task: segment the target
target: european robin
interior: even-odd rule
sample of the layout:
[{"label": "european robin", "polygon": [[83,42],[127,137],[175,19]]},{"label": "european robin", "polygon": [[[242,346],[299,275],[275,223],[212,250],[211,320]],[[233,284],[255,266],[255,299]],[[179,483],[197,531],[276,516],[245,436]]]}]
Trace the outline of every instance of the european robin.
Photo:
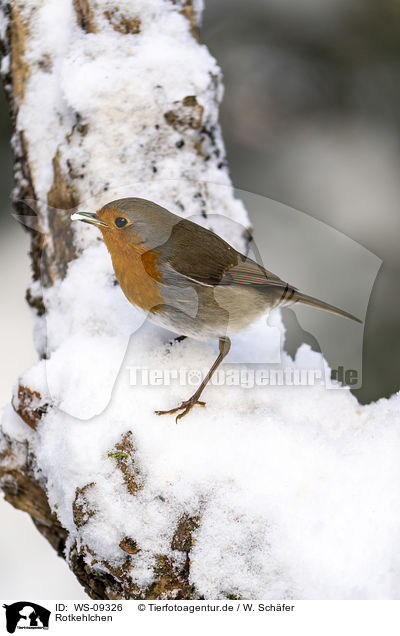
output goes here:
[{"label": "european robin", "polygon": [[153,322],[181,335],[203,340],[219,339],[219,355],[195,393],[176,408],[166,411],[156,411],[158,415],[179,412],[177,420],[187,414],[195,404],[206,405],[198,400],[208,381],[230,350],[230,336],[245,328],[272,308],[300,302],[360,322],[357,317],[301,292],[235,249],[213,232],[189,220],[184,219],[148,200],[137,198],[125,198],[110,202],[96,213],[82,212],[73,214],[71,218],[95,225],[100,229],[111,256],[116,277],[127,299],[134,305],[146,311]]}]

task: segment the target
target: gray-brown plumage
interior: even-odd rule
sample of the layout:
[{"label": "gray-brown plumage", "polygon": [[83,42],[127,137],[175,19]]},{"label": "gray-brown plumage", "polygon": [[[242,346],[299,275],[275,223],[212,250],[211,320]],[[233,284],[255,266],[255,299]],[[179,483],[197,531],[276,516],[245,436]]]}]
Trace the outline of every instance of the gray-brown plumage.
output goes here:
[{"label": "gray-brown plumage", "polygon": [[186,414],[199,400],[200,395],[212,374],[229,351],[231,335],[245,328],[272,308],[298,302],[361,322],[351,314],[301,292],[235,249],[217,235],[195,223],[181,218],[152,202],[136,198],[114,200],[96,213],[76,213],[72,218],[99,226],[111,256],[116,276],[128,300],[148,313],[152,321],[179,334],[203,340],[218,338],[220,345],[220,353],[209,373],[193,396],[175,409],[158,413],[182,411],[177,419]]}]

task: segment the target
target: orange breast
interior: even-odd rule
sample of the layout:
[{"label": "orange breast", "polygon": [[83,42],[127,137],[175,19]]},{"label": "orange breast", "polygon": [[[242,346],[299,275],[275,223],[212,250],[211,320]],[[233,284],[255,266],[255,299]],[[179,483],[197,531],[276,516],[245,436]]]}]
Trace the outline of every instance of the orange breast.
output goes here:
[{"label": "orange breast", "polygon": [[115,274],[123,292],[131,303],[146,311],[159,311],[164,298],[159,289],[158,283],[161,279],[161,273],[157,266],[157,252],[149,250],[143,245],[138,244],[140,240],[126,241],[123,233],[104,232],[103,236],[112,258]]}]

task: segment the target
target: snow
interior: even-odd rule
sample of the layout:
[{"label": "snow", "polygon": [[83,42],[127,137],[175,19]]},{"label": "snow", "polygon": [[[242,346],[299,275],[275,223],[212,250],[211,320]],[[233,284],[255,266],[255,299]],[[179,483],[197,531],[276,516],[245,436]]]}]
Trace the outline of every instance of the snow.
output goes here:
[{"label": "snow", "polygon": [[[246,385],[209,385],[204,392],[207,408],[197,407],[177,424],[173,416],[158,417],[153,411],[174,407],[194,391],[190,384],[132,385],[132,367],[155,371],[208,369],[217,354],[217,343],[172,342],[175,335],[153,325],[128,303],[114,280],[110,258],[95,228],[74,224],[75,241],[80,256],[70,264],[66,278],[43,291],[47,317],[37,322],[37,347],[48,356],[22,375],[21,381],[51,406],[34,433],[9,407],[5,409],[2,425],[4,433],[20,442],[27,441],[36,461],[37,476],[46,484],[50,505],[69,534],[66,557],[76,544],[85,548],[88,564],[94,554],[109,565],[121,565],[127,556],[118,545],[128,535],[141,550],[132,557],[132,579],[143,589],[155,579],[154,568],[159,555],[167,555],[176,567],[182,566],[183,554],[170,546],[179,522],[185,514],[199,519],[190,556],[190,581],[203,597],[336,599],[399,598],[400,574],[398,551],[400,532],[399,395],[362,408],[347,388],[333,391],[318,383],[312,386]],[[54,178],[51,159],[59,151],[62,164],[84,177],[74,182],[83,209],[92,210],[115,197],[144,196],[186,216],[198,215],[236,246],[244,248],[242,229],[249,224],[242,203],[234,199],[227,169],[218,167],[220,155],[204,162],[194,150],[195,130],[185,131],[185,146],[176,152],[184,133],[168,125],[162,115],[190,94],[204,107],[203,123],[212,128],[222,154],[223,144],[217,121],[221,92],[218,67],[204,46],[199,46],[190,35],[188,23],[171,4],[156,0],[120,1],[119,10],[132,18],[140,16],[142,32],[125,36],[115,31],[103,16],[110,2],[92,2],[100,33],[85,34],[77,25],[70,0],[37,0],[23,3],[32,28],[26,55],[35,72],[30,75],[18,117],[18,129],[24,132],[32,163],[32,174],[39,199],[44,201]],[[322,356],[303,344],[293,361],[283,350],[284,330],[278,312],[266,322],[265,317],[235,339],[225,369],[238,360],[248,371],[252,360],[293,369],[317,369],[326,378],[330,372]],[[115,456],[115,446],[130,432],[133,446],[135,494],[130,493]],[[77,524],[73,514],[78,492],[89,513],[85,523]],[[76,112],[87,129],[86,135],[75,134]],[[37,65],[47,49],[52,63],[45,69]],[[220,219],[202,217],[202,205],[208,214],[220,214]]]},{"label": "snow", "polygon": [[[75,178],[74,187],[80,196],[82,207],[97,208],[115,198],[133,195],[151,199],[184,216],[201,215],[205,212],[228,216],[245,227],[249,223],[242,203],[233,197],[230,179],[224,164],[224,148],[218,121],[218,105],[222,98],[222,87],[219,68],[205,46],[197,43],[190,33],[188,20],[178,11],[179,7],[161,0],[145,0],[119,3],[117,15],[127,19],[140,18],[140,32],[127,35],[116,32],[104,14],[116,4],[105,0],[91,4],[99,33],[86,33],[78,26],[71,0],[26,0],[22,16],[31,24],[31,37],[27,40],[26,61],[35,70],[27,80],[24,99],[19,108],[17,127],[23,133],[30,156],[30,164],[38,200],[43,206],[53,181],[53,159],[58,151],[61,165]],[[165,114],[177,111],[179,122],[173,126],[167,123]],[[231,235],[229,228],[224,234],[243,249],[243,238]],[[183,106],[183,101],[186,96],[196,96],[197,106]],[[194,126],[183,131],[182,119],[187,121],[193,114]],[[200,153],[197,145],[200,125],[203,129]],[[86,126],[87,134],[79,134],[78,127]],[[185,141],[178,152],[175,144]],[[210,145],[210,136],[214,137],[216,146]],[[200,11],[202,3],[196,3],[196,11]]]},{"label": "snow", "polygon": [[[81,382],[69,387],[73,381],[56,357],[45,363],[47,375],[67,380],[62,395],[73,408],[75,417],[58,408],[51,409],[34,436],[9,408],[3,420],[4,431],[14,437],[28,436],[42,476],[46,478],[50,503],[57,508],[57,516],[70,533],[69,547],[77,540],[113,565],[120,564],[125,557],[118,545],[123,537],[130,536],[142,550],[133,557],[133,579],[143,588],[151,583],[156,557],[162,553],[178,564],[183,556],[170,548],[173,536],[182,515],[201,516],[191,555],[191,581],[205,598],[219,598],[231,595],[250,598],[360,599],[398,598],[399,570],[397,547],[400,534],[399,464],[398,459],[400,436],[398,417],[399,396],[362,408],[348,390],[330,391],[324,387],[256,386],[250,390],[239,386],[208,386],[204,394],[207,409],[197,408],[177,424],[172,416],[157,417],[154,409],[173,407],[193,390],[190,386],[130,386],[128,368],[132,363],[149,369],[207,367],[215,355],[215,346],[189,340],[171,345],[169,333],[147,322],[134,335],[105,410],[85,421],[89,406],[110,390],[104,369],[96,370],[88,354],[95,346],[106,367],[110,358],[110,338],[117,348],[120,336],[117,324],[113,337],[84,336],[79,342],[69,339],[70,353],[58,348],[67,369],[79,360]],[[143,485],[132,497],[111,453],[126,432],[132,431],[135,465]],[[96,511],[86,524],[77,529],[73,517],[73,504],[77,489],[93,483],[87,494],[89,509]],[[282,362],[302,368],[323,362],[320,356],[303,344],[294,363],[288,358]],[[262,320],[247,334],[251,346],[271,336]],[[32,389],[44,390],[40,364],[24,377]]]}]

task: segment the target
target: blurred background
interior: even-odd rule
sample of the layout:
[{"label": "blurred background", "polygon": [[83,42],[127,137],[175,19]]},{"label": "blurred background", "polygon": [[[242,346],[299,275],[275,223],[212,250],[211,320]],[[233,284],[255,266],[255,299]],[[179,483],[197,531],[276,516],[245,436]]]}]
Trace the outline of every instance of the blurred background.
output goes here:
[{"label": "blurred background", "polygon": [[[400,3],[396,0],[268,0],[208,0],[200,36],[222,67],[225,80],[225,96],[221,111],[221,119],[232,179],[237,188],[268,197],[303,211],[342,232],[378,256],[383,262],[372,291],[366,320],[363,357],[363,385],[354,392],[360,402],[365,403],[389,396],[400,388],[400,340],[398,336],[400,317],[400,296],[397,289],[400,272],[400,251],[398,247],[400,232]],[[32,317],[23,297],[30,278],[28,237],[11,217],[12,159],[9,143],[11,133],[5,100],[1,93],[0,110],[0,205],[3,313],[0,333],[3,364],[0,387],[1,405],[9,401],[12,386],[20,373],[36,360],[31,338]],[[27,517],[0,500],[1,525],[0,530],[0,599],[21,598],[34,594],[35,598],[83,598],[84,594],[62,560],[58,559]],[[252,219],[256,229],[262,226],[262,215]]]}]

